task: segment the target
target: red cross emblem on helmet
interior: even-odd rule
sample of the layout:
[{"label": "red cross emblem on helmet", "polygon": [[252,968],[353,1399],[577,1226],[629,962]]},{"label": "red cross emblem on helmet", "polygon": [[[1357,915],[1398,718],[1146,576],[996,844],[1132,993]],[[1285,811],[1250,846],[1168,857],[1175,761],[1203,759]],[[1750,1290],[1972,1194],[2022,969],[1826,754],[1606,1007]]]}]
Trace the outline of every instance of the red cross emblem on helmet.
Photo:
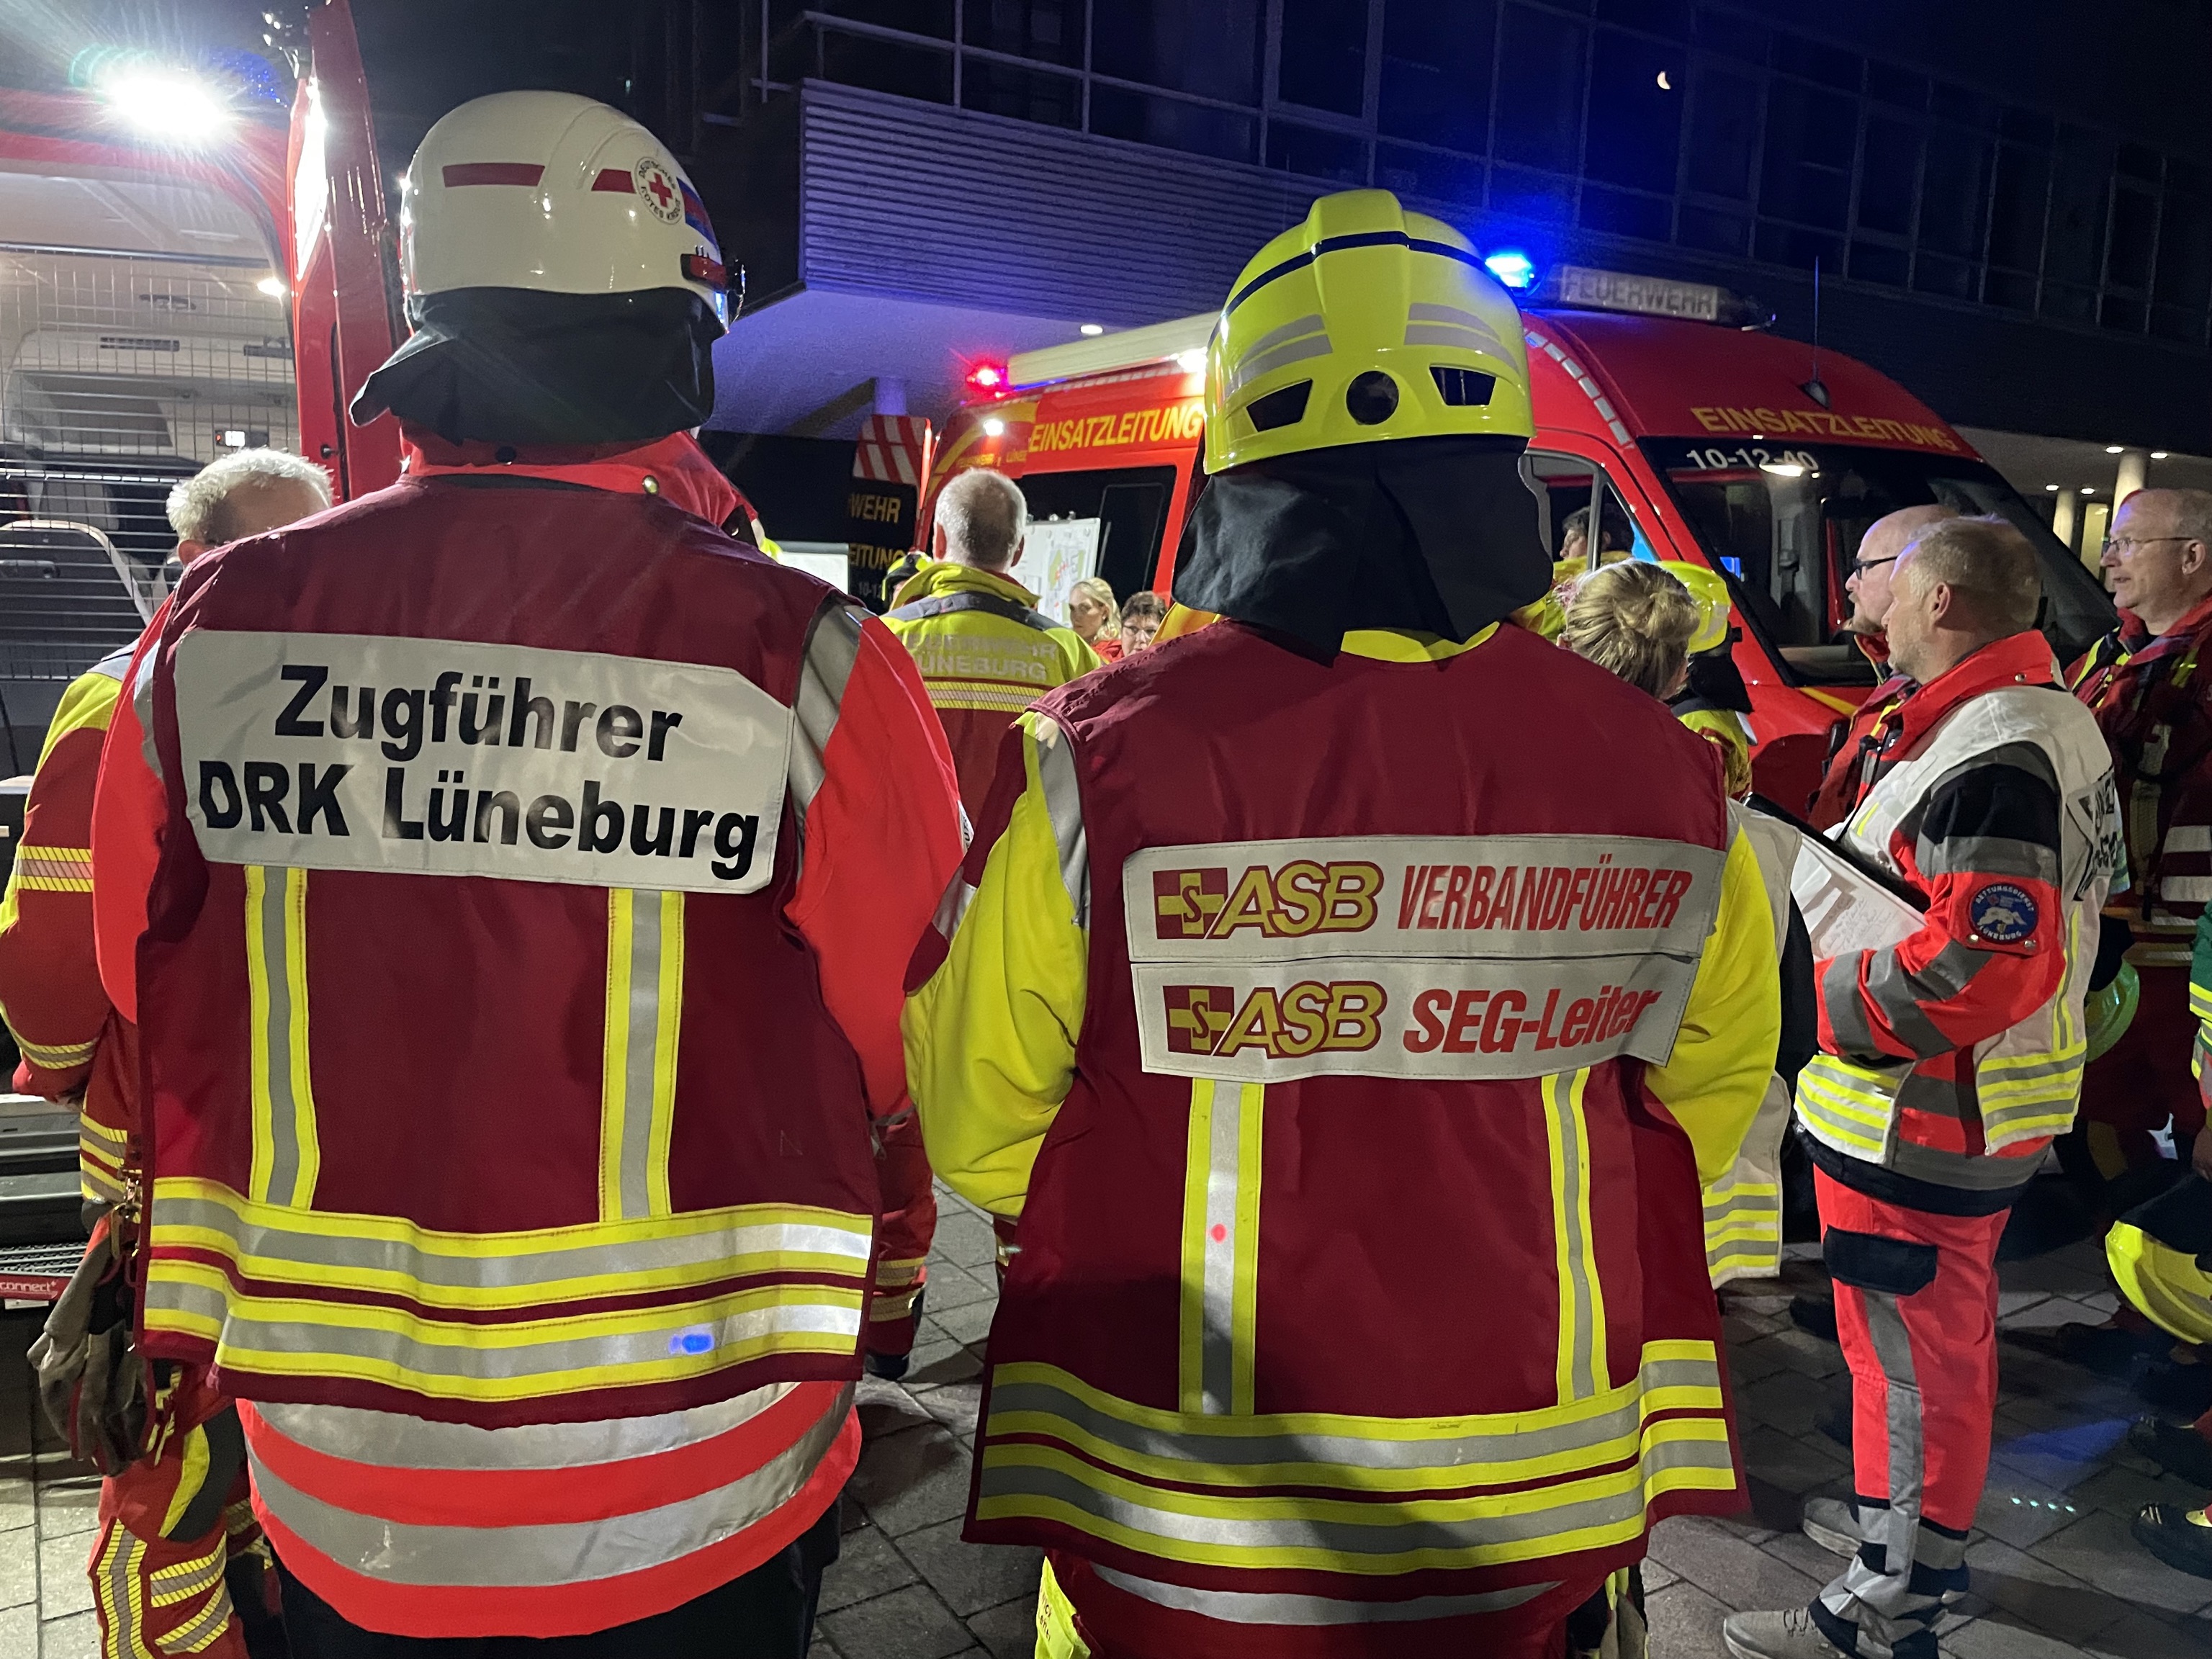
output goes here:
[{"label": "red cross emblem on helmet", "polygon": [[665,167],[651,156],[641,159],[632,171],[637,195],[652,214],[665,223],[675,223],[683,212],[680,188]]}]

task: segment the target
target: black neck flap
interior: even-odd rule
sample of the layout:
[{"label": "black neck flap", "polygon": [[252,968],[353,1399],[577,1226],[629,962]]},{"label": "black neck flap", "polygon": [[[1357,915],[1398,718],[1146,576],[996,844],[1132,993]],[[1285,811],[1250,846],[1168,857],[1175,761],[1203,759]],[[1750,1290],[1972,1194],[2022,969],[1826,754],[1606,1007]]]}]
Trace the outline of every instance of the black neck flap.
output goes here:
[{"label": "black neck flap", "polygon": [[525,446],[643,442],[702,424],[714,404],[711,348],[721,328],[706,301],[687,289],[660,289],[614,295],[572,295],[479,287],[420,296],[409,304],[415,332],[363,385],[350,410],[356,424],[388,410],[453,441],[485,441]]},{"label": "black neck flap", "polygon": [[1191,516],[1176,566],[1174,598],[1188,607],[1215,611],[1334,653],[1347,631],[1375,628],[1419,631],[1459,641],[1544,595],[1551,583],[1551,561],[1539,538],[1536,500],[1518,471],[1524,442],[1509,438],[1446,436],[1338,447],[1247,464],[1210,479]]}]

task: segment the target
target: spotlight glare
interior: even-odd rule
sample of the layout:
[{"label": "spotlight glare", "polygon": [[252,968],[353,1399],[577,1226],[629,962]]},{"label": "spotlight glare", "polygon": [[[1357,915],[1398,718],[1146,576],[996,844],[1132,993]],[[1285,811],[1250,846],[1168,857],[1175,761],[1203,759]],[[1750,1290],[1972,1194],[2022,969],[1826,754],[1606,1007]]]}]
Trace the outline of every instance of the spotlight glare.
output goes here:
[{"label": "spotlight glare", "polygon": [[981,422],[981,429],[987,436],[995,438],[1003,434],[1006,428],[1006,423],[1002,419],[994,416],[987,418]]},{"label": "spotlight glare", "polygon": [[2169,458],[2169,452],[2160,450],[2150,452],[2149,459],[2156,460],[2162,460]]},{"label": "spotlight glare", "polygon": [[207,87],[176,72],[132,70],[113,76],[100,85],[102,97],[123,120],[149,136],[184,144],[204,144],[222,137],[232,126],[233,115]]},{"label": "spotlight glare", "polygon": [[2061,487],[2054,483],[2045,485],[2046,491],[2052,492],[2057,492]]},{"label": "spotlight glare", "polygon": [[2124,451],[2124,447],[2117,445],[2106,446],[2105,453],[2114,455],[2121,454]]},{"label": "spotlight glare", "polygon": [[256,284],[257,290],[265,295],[274,298],[283,298],[287,292],[286,284],[278,277],[272,275],[260,279]]},{"label": "spotlight glare", "polygon": [[1104,331],[1103,325],[1093,323],[1085,323],[1079,325],[1079,332],[1083,337],[1092,337],[1102,335]]},{"label": "spotlight glare", "polygon": [[1187,374],[1202,373],[1206,368],[1206,354],[1204,349],[1193,348],[1176,354],[1174,361],[1182,370]]}]

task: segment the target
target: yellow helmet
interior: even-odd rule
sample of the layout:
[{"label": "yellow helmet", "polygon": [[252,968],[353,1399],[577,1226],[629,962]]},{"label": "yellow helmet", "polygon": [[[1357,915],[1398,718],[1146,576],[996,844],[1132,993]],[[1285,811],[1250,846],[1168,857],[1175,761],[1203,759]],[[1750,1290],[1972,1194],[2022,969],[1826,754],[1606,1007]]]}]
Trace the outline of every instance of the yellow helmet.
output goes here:
[{"label": "yellow helmet", "polygon": [[1405,210],[1389,191],[1365,189],[1319,198],[1302,224],[1269,241],[1242,271],[1211,337],[1205,398],[1206,470],[1216,473],[1249,462],[1338,446],[1449,434],[1531,437],[1533,431],[1525,343],[1519,314],[1506,289],[1486,272],[1468,239],[1442,221]]},{"label": "yellow helmet", "polygon": [[1658,566],[1681,582],[1698,607],[1700,621],[1686,649],[1692,656],[1723,646],[1728,639],[1732,603],[1727,581],[1719,573],[1703,566],[1680,561],[1658,561]]}]

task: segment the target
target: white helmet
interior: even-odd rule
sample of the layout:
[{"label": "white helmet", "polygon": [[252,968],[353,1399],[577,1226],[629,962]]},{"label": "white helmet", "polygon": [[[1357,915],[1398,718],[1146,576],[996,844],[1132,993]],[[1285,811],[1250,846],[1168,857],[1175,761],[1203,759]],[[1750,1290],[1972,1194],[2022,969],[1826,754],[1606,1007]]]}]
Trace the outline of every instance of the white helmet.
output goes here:
[{"label": "white helmet", "polygon": [[570,295],[624,294],[657,289],[689,289],[708,302],[726,329],[729,321],[728,275],[704,205],[673,156],[647,129],[618,110],[578,95],[550,91],[516,91],[481,97],[457,107],[434,124],[423,139],[403,181],[399,227],[401,273],[409,300],[461,289],[496,288]]}]

